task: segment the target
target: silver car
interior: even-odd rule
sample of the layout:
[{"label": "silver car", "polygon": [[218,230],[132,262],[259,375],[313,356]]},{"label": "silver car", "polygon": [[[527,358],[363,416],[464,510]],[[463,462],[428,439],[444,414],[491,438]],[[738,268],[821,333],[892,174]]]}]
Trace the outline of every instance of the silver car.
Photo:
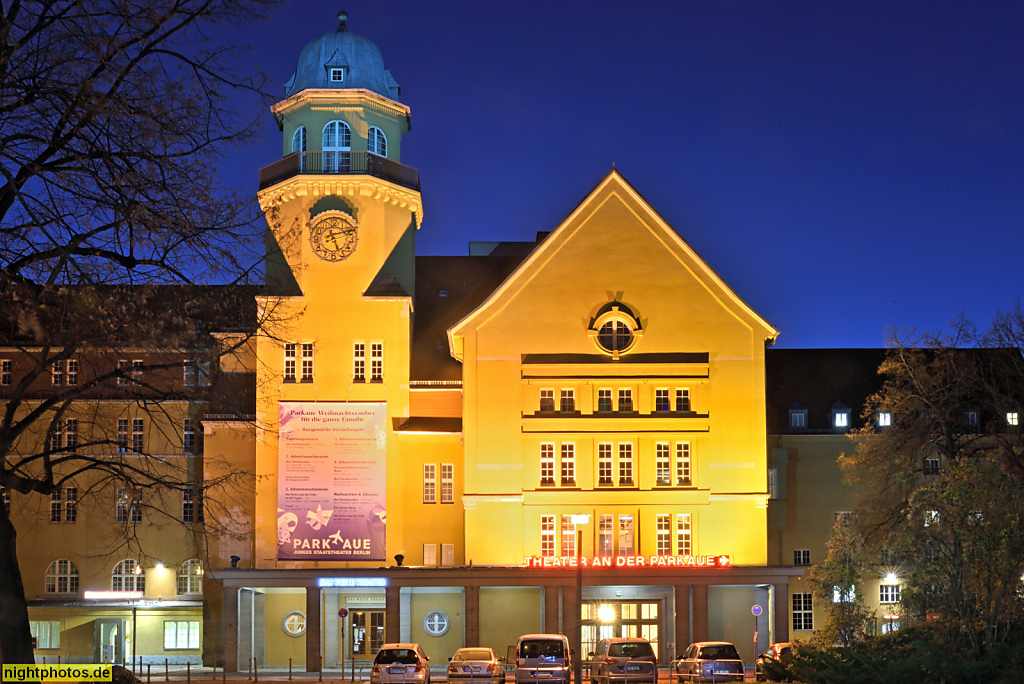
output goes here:
[{"label": "silver car", "polygon": [[492,649],[487,647],[464,647],[457,650],[450,660],[447,672],[448,682],[480,682],[484,684],[497,684],[505,680],[503,659],[498,657]]},{"label": "silver car", "polygon": [[591,679],[594,684],[657,684],[658,675],[656,655],[650,642],[643,638],[610,637],[602,639],[589,660]]},{"label": "silver car", "polygon": [[716,682],[745,681],[745,666],[734,645],[727,642],[699,642],[690,645],[674,665],[678,684],[689,682]]},{"label": "silver car", "polygon": [[371,672],[370,684],[429,684],[430,678],[429,659],[419,644],[411,643],[391,643],[383,645],[376,655]]}]

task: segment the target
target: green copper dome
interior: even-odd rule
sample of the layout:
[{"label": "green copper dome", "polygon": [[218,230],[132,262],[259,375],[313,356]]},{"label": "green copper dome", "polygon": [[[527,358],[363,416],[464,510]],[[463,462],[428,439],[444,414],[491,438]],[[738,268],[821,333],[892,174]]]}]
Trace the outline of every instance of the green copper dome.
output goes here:
[{"label": "green copper dome", "polygon": [[309,88],[331,89],[367,89],[395,101],[399,100],[400,88],[384,65],[380,51],[373,42],[350,31],[347,27],[347,13],[343,11],[338,14],[339,27],[308,43],[300,54],[296,71],[285,85],[285,93],[289,96]]}]

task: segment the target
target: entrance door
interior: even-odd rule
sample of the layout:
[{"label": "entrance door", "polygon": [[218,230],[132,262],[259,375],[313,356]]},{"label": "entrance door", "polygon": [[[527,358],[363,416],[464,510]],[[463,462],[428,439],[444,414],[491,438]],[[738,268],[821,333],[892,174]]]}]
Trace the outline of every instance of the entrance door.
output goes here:
[{"label": "entrance door", "polygon": [[364,660],[373,659],[378,651],[384,643],[385,633],[384,611],[370,610],[353,610],[350,614],[351,619],[350,628],[350,654],[353,659]]},{"label": "entrance door", "polygon": [[581,607],[581,617],[583,629],[583,639],[582,644],[584,656],[596,649],[597,640],[608,637],[643,637],[651,642],[656,654],[659,654],[660,643],[661,601],[652,601],[609,600],[596,602],[584,603]]},{"label": "entrance door", "polygon": [[118,664],[123,665],[125,661],[125,649],[126,645],[125,618],[97,618],[95,622],[94,643],[95,643],[94,662],[100,664]]}]

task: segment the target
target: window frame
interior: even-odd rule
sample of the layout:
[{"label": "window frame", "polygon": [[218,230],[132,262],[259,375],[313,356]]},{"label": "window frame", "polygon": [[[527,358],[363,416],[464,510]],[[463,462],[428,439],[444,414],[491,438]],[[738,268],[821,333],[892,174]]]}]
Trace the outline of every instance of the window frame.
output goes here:
[{"label": "window frame", "polygon": [[353,342],[353,363],[352,368],[353,382],[362,383],[366,381],[366,342]]},{"label": "window frame", "polygon": [[672,461],[671,444],[668,442],[657,442],[655,445],[655,482],[656,486],[672,486]]},{"label": "window frame", "polygon": [[[57,559],[48,566],[44,578],[44,594],[62,594],[67,595],[79,593],[79,573],[76,565],[70,559]],[[64,589],[61,590],[61,579],[65,581]]]},{"label": "window frame", "polygon": [[541,388],[539,391],[539,412],[544,413],[555,413],[554,394],[554,390],[549,388]]},{"label": "window frame", "polygon": [[560,458],[559,469],[561,486],[574,486],[576,483],[576,464],[575,443],[569,442],[563,442],[560,446]]},{"label": "window frame", "polygon": [[559,413],[574,413],[576,409],[575,392],[574,388],[561,388],[560,390]]},{"label": "window frame", "polygon": [[370,360],[371,364],[370,383],[379,383],[383,382],[383,342],[370,342]]},{"label": "window frame", "polygon": [[383,158],[387,158],[387,151],[388,145],[386,136],[382,130],[376,126],[369,126],[367,134],[367,152]]},{"label": "window frame", "polygon": [[542,514],[540,517],[540,552],[541,557],[554,557],[555,545],[555,515],[551,514]]},{"label": "window frame", "polygon": [[298,347],[297,343],[291,342],[284,344],[283,352],[284,356],[282,375],[282,379],[284,383],[295,383],[297,379]]},{"label": "window frame", "polygon": [[676,513],[676,546],[678,555],[687,556],[693,555],[693,549],[692,544],[693,536],[692,532],[693,526],[693,516],[689,513]]},{"label": "window frame", "polygon": [[621,486],[634,486],[634,451],[632,442],[620,442],[618,445],[618,484]]},{"label": "window frame", "polygon": [[310,342],[305,342],[300,344],[300,383],[310,383],[314,382],[314,343]]},{"label": "window frame", "polygon": [[675,411],[681,413],[687,413],[692,411],[691,397],[689,388],[676,388],[675,393]]},{"label": "window frame", "polygon": [[540,486],[555,486],[555,444],[552,442],[542,442],[539,448],[539,462],[540,466],[539,473]]},{"label": "window frame", "polygon": [[[111,591],[145,591],[145,572],[139,562],[133,559],[123,559],[116,564],[111,574]],[[138,574],[135,568],[140,568]]]},{"label": "window frame", "polygon": [[[202,637],[199,620],[164,620],[163,647],[164,651],[191,650],[196,650],[202,648]],[[185,645],[181,645],[181,637],[182,625],[185,625]],[[169,630],[168,626],[173,626],[170,635],[173,641],[173,645],[168,645]]]},{"label": "window frame", "polygon": [[440,481],[441,487],[440,504],[454,504],[454,464],[450,463],[442,463],[440,466]]},{"label": "window frame", "polygon": [[791,599],[792,612],[791,610],[793,631],[814,631],[813,608],[813,594],[810,592],[795,592],[791,594]]},{"label": "window frame", "polygon": [[671,412],[672,408],[670,388],[655,388],[655,398],[654,411],[657,413],[664,413]]},{"label": "window frame", "polygon": [[201,562],[197,559],[189,559],[178,566],[176,577],[176,591],[178,596],[201,595],[203,592],[202,584],[204,575]]},{"label": "window frame", "polygon": [[425,504],[433,504],[437,503],[437,466],[433,463],[424,463],[422,471],[423,478],[422,481],[422,502]]},{"label": "window frame", "polygon": [[614,444],[610,442],[602,442],[598,444],[598,486],[612,486],[614,483]]},{"label": "window frame", "polygon": [[656,555],[661,556],[666,556],[673,555],[672,543],[671,516],[668,514],[656,514]]},{"label": "window frame", "polygon": [[811,565],[811,553],[810,549],[794,549],[794,566],[801,567],[806,567]]}]

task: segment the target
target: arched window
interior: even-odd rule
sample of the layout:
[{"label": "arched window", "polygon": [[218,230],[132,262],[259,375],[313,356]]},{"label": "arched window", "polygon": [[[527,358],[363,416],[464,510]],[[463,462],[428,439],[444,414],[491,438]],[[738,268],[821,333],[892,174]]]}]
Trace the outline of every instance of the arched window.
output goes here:
[{"label": "arched window", "polygon": [[118,563],[113,570],[112,576],[111,589],[114,591],[144,591],[145,585],[145,575],[141,565],[136,561],[129,558]]},{"label": "arched window", "polygon": [[54,593],[65,594],[78,592],[79,578],[77,567],[70,560],[60,559],[51,563],[46,572],[45,579],[45,593]]},{"label": "arched window", "polygon": [[306,145],[306,130],[304,126],[299,126],[292,135],[291,151],[292,153],[305,152],[307,148]]},{"label": "arched window", "polygon": [[177,577],[177,591],[178,595],[189,594],[198,594],[202,592],[202,588],[203,570],[200,561],[196,559],[190,559],[181,565],[178,570]]},{"label": "arched window", "polygon": [[629,307],[616,300],[601,307],[594,319],[592,319],[589,332],[600,350],[616,359],[623,353],[627,352],[634,348],[638,337],[642,336],[643,332],[639,319]]},{"label": "arched window", "polygon": [[383,157],[387,157],[387,141],[385,136],[379,128],[375,127],[370,127],[368,133],[368,152]]},{"label": "arched window", "polygon": [[341,121],[331,121],[324,127],[322,148],[323,152],[323,171],[330,173],[347,173],[350,169],[351,131],[348,125]]}]

